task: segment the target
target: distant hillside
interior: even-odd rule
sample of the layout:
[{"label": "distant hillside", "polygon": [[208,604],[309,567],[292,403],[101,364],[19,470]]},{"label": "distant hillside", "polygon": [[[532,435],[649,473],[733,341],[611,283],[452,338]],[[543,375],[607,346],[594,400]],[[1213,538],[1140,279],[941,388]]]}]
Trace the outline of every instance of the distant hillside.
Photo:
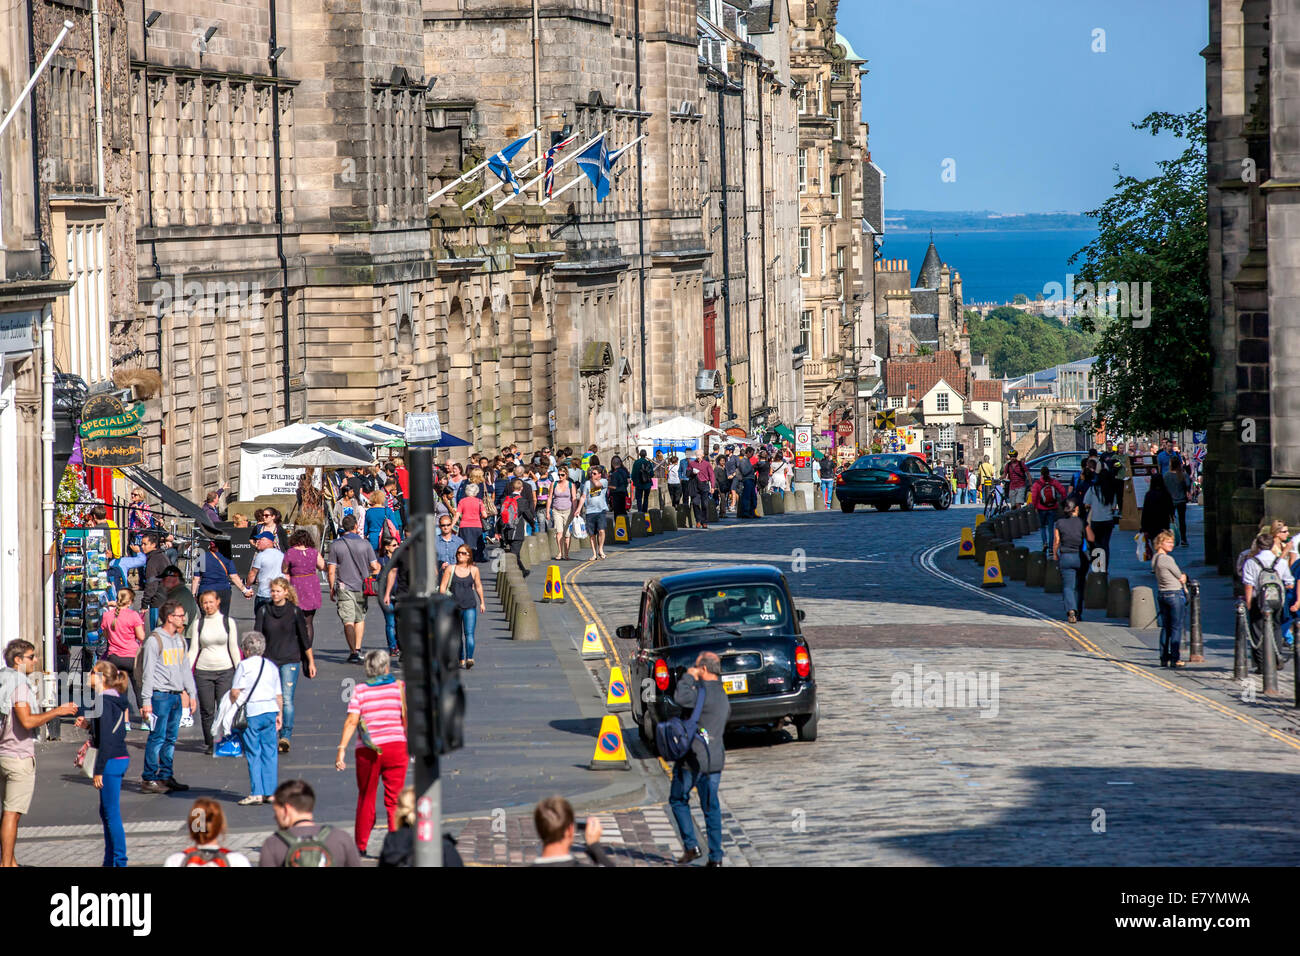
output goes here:
[{"label": "distant hillside", "polygon": [[937,232],[986,231],[1021,231],[1075,229],[1096,229],[1096,220],[1082,214],[1065,212],[1009,214],[987,210],[954,212],[900,209],[886,210],[885,221],[885,232],[917,232],[933,230]]}]

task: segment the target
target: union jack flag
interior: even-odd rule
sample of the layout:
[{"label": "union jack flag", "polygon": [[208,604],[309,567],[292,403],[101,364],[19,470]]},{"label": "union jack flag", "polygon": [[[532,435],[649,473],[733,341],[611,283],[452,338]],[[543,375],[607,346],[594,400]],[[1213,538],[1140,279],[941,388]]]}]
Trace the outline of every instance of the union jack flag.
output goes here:
[{"label": "union jack flag", "polygon": [[551,197],[554,183],[554,159],[557,153],[570,145],[576,140],[578,134],[576,131],[568,137],[552,145],[545,154],[545,193],[547,197]]}]

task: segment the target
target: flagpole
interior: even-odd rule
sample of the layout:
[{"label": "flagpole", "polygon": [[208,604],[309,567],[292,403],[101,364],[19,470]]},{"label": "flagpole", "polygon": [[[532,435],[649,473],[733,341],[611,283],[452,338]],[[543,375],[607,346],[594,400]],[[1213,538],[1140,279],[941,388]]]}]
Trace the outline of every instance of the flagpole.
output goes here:
[{"label": "flagpole", "polygon": [[[490,159],[485,160],[429,196],[425,202],[430,203],[451,189],[463,182],[489,165]],[[533,136],[539,132],[541,128],[537,126],[532,132],[526,135]]]},{"label": "flagpole", "polygon": [[[555,163],[552,168],[552,173],[578,156],[585,150],[605,136],[607,132],[602,132],[592,138],[562,160]],[[545,176],[545,171],[520,187],[521,194]],[[493,206],[493,211],[498,210],[514,199],[517,194],[511,194]]]},{"label": "flagpole", "polygon": [[[498,179],[498,181],[461,207],[463,211],[476,204],[506,185],[506,181]],[[533,166],[544,159],[544,153],[527,162],[517,170],[515,170],[516,176]]]},{"label": "flagpole", "polygon": [[[551,196],[543,200],[541,205],[545,205],[549,202],[588,177],[583,173],[559,189],[554,191]],[[610,155],[610,162],[615,161],[620,158],[623,153],[645,137],[643,134]]]}]

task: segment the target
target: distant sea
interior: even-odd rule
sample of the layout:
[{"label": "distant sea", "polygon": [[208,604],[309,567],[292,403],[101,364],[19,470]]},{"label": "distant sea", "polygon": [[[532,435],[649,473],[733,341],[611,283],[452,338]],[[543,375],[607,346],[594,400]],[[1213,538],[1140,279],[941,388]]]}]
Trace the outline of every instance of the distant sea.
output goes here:
[{"label": "distant sea", "polygon": [[[934,232],[934,243],[942,261],[962,276],[964,302],[1011,302],[1017,293],[1024,293],[1032,301],[1049,281],[1065,285],[1067,272],[1074,272],[1078,267],[1066,265],[1070,256],[1093,240],[1098,233],[1095,229],[1017,230]],[[886,232],[882,249],[883,259],[907,259],[914,283],[930,240],[928,230],[915,229],[908,231]]]}]

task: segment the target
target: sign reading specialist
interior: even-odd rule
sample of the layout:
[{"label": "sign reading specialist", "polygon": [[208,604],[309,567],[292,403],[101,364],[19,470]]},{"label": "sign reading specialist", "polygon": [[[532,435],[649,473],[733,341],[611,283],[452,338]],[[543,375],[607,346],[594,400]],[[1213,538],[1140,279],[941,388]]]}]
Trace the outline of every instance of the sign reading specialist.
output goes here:
[{"label": "sign reading specialist", "polygon": [[119,468],[143,463],[143,442],[138,435],[144,414],[143,404],[137,402],[128,410],[119,399],[111,395],[95,395],[83,405],[80,428],[82,457],[86,466]]}]

